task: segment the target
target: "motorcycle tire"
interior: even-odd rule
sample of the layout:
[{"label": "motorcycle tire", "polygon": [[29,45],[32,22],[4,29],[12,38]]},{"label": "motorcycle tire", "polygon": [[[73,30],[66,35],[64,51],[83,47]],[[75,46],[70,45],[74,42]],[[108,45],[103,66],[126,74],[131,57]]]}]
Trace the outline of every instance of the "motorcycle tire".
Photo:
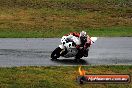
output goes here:
[{"label": "motorcycle tire", "polygon": [[51,53],[51,60],[58,60],[56,59],[60,57],[60,55],[61,49],[62,48],[58,47]]},{"label": "motorcycle tire", "polygon": [[81,62],[80,61],[81,58],[76,56],[74,60],[77,62]]},{"label": "motorcycle tire", "polygon": [[75,57],[75,61],[78,62],[80,62],[80,59],[83,57],[82,52],[81,50],[78,50],[78,52]]}]

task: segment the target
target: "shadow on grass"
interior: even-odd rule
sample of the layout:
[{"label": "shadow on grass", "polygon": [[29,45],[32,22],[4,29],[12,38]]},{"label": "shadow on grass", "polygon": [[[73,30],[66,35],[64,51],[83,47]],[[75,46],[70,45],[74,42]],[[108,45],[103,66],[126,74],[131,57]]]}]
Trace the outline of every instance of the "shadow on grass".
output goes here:
[{"label": "shadow on grass", "polygon": [[88,62],[86,60],[82,59],[81,59],[78,61],[77,61],[74,59],[58,59],[53,62],[59,63],[63,65],[88,65]]}]

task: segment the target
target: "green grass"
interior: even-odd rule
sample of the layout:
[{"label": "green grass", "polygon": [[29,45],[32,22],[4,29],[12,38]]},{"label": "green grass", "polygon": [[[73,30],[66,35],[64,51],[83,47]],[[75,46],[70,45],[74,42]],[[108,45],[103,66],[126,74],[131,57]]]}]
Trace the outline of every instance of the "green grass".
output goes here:
[{"label": "green grass", "polygon": [[[8,68],[2,67],[0,69],[0,87],[3,88],[130,88],[132,87],[132,83],[122,84],[89,84],[79,85],[76,81],[76,77],[79,76],[78,69],[79,66],[58,66],[42,67],[38,67],[30,66],[28,67],[12,67]],[[87,74],[128,74],[132,75],[132,66],[126,66],[120,65],[122,66],[84,66],[81,68],[85,69]]]},{"label": "green grass", "polygon": [[[58,29],[54,30],[50,29],[45,30],[41,29],[43,30],[38,29],[38,30],[36,29],[28,31],[16,30],[15,31],[11,29],[5,29],[0,30],[0,37],[3,38],[40,38],[47,37],[45,38],[56,37],[61,37],[66,34],[72,32],[80,32],[82,29],[60,29],[62,30]],[[99,28],[95,29],[91,28],[87,29],[83,29],[85,31],[91,36],[95,36],[106,37],[110,36],[108,37],[131,37],[132,35],[132,27],[114,27],[108,28],[110,27],[105,27],[103,28]]]},{"label": "green grass", "polygon": [[132,36],[132,20],[131,18],[132,14],[131,0],[1,0],[0,3],[0,37],[8,38],[9,37],[16,37],[14,38],[23,37],[61,37],[63,34],[68,33],[72,31],[78,31],[85,30],[89,32],[91,36]]}]

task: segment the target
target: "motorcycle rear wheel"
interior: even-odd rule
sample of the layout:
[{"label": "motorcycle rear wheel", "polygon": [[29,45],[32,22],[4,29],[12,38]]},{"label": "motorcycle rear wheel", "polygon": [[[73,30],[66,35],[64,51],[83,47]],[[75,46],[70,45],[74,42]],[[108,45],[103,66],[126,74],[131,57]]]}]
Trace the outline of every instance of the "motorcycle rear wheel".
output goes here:
[{"label": "motorcycle rear wheel", "polygon": [[60,55],[61,49],[62,48],[58,47],[51,53],[51,60],[58,60],[56,59],[60,57]]}]

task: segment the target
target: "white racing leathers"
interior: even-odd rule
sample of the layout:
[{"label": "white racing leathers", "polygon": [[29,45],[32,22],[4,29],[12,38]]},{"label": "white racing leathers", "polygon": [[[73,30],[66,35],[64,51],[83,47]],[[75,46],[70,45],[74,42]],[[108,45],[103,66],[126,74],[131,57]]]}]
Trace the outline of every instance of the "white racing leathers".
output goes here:
[{"label": "white racing leathers", "polygon": [[[64,36],[61,38],[61,45],[58,46],[62,49],[64,49],[66,47],[66,48],[69,48],[70,47],[72,48],[72,47],[75,48],[75,46],[72,46],[72,43],[74,42],[76,45],[80,45],[81,44],[80,38],[77,37],[72,35]],[[71,39],[73,42],[69,42],[68,45],[67,45],[67,39]],[[70,45],[69,43],[71,43],[71,46],[67,46]]]}]

